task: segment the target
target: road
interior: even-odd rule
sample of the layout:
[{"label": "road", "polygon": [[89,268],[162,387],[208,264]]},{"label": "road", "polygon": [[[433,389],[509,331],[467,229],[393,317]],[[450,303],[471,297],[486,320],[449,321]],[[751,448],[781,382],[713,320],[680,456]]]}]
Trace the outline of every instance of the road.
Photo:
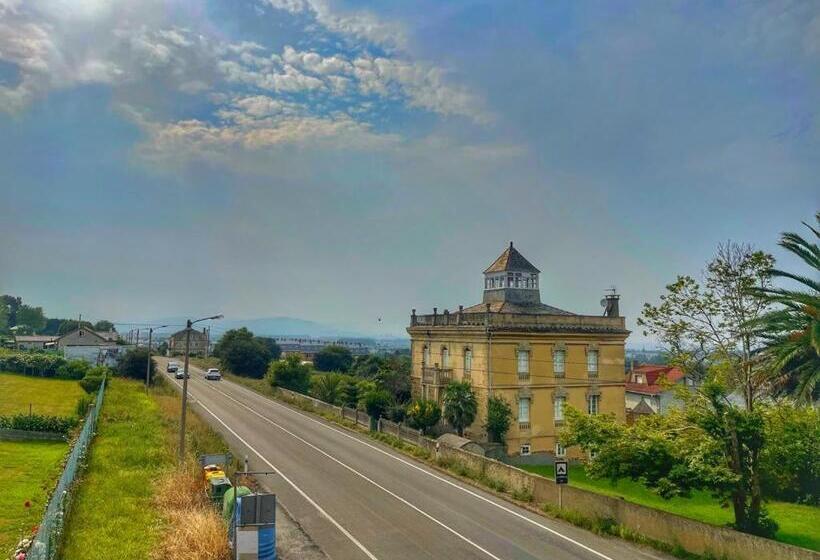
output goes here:
[{"label": "road", "polygon": [[[220,433],[237,453],[247,454],[252,470],[276,471],[265,483],[318,546],[332,559],[444,559],[521,560],[536,559],[567,560],[584,559],[605,560],[669,558],[659,553],[642,549],[624,541],[601,537],[570,525],[534,514],[419,463],[364,435],[352,433],[326,421],[260,395],[229,381],[205,381],[199,368],[192,367],[188,388],[193,408]],[[163,372],[167,361],[160,357],[159,364]],[[181,382],[171,379],[180,388]]]}]

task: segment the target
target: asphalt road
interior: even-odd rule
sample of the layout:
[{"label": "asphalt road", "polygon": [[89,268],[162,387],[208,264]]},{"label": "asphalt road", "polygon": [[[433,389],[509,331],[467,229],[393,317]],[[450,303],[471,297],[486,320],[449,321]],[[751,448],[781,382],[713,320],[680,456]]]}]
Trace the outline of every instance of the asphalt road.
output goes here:
[{"label": "asphalt road", "polygon": [[[237,453],[247,454],[252,469],[276,471],[264,482],[318,546],[334,559],[494,559],[606,560],[668,558],[663,554],[641,548],[621,540],[604,538],[564,523],[539,516],[443,474],[362,435],[351,433],[330,423],[257,394],[230,381],[205,381],[200,370],[192,366],[188,388],[193,407],[226,439]],[[166,359],[158,360],[164,372]]]}]

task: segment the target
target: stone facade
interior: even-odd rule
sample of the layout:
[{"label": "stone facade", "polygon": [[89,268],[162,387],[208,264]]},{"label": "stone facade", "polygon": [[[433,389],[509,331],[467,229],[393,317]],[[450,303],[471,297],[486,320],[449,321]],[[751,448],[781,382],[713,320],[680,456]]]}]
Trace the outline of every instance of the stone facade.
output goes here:
[{"label": "stone facade", "polygon": [[[482,426],[486,421],[487,400],[492,395],[503,397],[511,406],[514,418],[506,443],[509,455],[533,453],[556,454],[557,435],[561,427],[560,403],[593,413],[613,413],[619,420],[625,421],[624,388],[624,344],[628,334],[623,317],[618,316],[617,295],[608,296],[607,316],[578,315],[540,303],[536,270],[511,245],[505,252],[518,253],[505,259],[504,253],[485,273],[485,302],[469,308],[423,315],[412,314],[410,327],[412,366],[411,380],[414,396],[440,401],[449,380],[467,380],[471,382],[479,403],[479,416],[467,432],[472,439],[486,440]],[[533,278],[523,290],[535,291],[522,297],[522,287],[515,284],[516,271]],[[504,287],[487,280],[489,276],[504,278]],[[496,265],[500,259],[510,262],[512,267],[505,270]]]},{"label": "stone facade", "polygon": [[[200,331],[192,328],[190,333],[189,354],[196,356],[205,356],[208,349],[209,339],[207,331],[204,329]],[[186,328],[171,335],[168,340],[168,352],[170,356],[185,355],[186,339]]]}]

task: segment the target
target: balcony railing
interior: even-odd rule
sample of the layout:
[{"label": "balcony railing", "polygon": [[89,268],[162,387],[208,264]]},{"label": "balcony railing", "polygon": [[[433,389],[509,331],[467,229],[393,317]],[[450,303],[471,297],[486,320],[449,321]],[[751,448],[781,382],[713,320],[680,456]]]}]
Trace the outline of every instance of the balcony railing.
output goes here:
[{"label": "balcony railing", "polygon": [[435,386],[443,386],[448,385],[452,378],[452,368],[426,367],[422,369],[422,383]]},{"label": "balcony railing", "polygon": [[529,431],[530,429],[530,422],[523,422],[519,421],[518,425],[519,427],[519,431]]}]

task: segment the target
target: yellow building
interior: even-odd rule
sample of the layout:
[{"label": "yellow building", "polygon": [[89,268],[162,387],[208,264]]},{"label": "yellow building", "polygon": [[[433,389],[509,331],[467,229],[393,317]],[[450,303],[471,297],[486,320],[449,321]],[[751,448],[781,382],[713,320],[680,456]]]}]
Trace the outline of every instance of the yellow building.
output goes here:
[{"label": "yellow building", "polygon": [[506,440],[509,455],[540,453],[566,455],[555,439],[563,421],[564,407],[571,406],[590,413],[612,413],[623,422],[625,415],[624,343],[629,333],[618,309],[618,295],[605,296],[603,316],[575,314],[541,303],[539,287],[539,271],[511,245],[484,272],[483,303],[452,312],[448,310],[422,315],[413,310],[408,331],[411,337],[412,387],[415,396],[440,401],[450,380],[467,380],[471,382],[479,403],[478,418],[467,431],[470,438],[486,441],[486,433],[482,427],[486,421],[487,400],[491,396],[501,396],[510,404],[515,418]]}]

